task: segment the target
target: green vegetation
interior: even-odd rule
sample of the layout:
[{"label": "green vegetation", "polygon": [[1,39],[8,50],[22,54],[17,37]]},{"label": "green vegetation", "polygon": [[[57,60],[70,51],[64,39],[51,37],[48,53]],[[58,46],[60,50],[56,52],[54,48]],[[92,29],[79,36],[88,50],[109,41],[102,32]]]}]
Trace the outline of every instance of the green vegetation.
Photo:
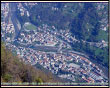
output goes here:
[{"label": "green vegetation", "polygon": [[[77,39],[81,39],[92,42],[96,42],[100,41],[104,39],[104,40],[108,41],[108,37],[107,32],[100,29],[100,28],[102,24],[99,22],[102,18],[102,16],[99,16],[99,15],[96,9],[95,8],[94,4],[90,3],[85,3],[84,6],[83,10],[81,10],[79,14],[75,17],[71,23],[71,30],[72,34],[76,36]],[[107,11],[107,10],[108,9],[104,10]]]},{"label": "green vegetation", "polygon": [[41,77],[37,78],[34,80],[38,83],[42,83],[43,82],[41,78],[39,78]]},{"label": "green vegetation", "polygon": [[[99,24],[98,20],[99,18],[95,10],[96,10],[92,4],[86,4],[85,2],[84,7],[83,11],[82,9],[81,11],[74,19],[71,24],[71,31],[73,34],[74,36],[75,34],[77,39],[81,39],[89,41],[93,42],[91,41],[99,41],[95,39],[97,38],[96,37],[98,33],[99,29]],[[89,5],[91,6],[88,6]]]},{"label": "green vegetation", "polygon": [[[73,35],[75,35],[78,40],[80,40],[80,43],[72,44],[74,50],[82,52],[88,54],[91,58],[92,59],[99,63],[100,64],[104,65],[104,66],[108,67],[108,47],[103,48],[99,48],[94,46],[90,46],[89,44],[84,44],[81,40],[81,39],[89,42],[99,42],[103,40],[108,41],[108,35],[107,31],[104,31],[100,29],[100,28],[102,24],[99,22],[102,18],[105,19],[105,18],[98,14],[97,10],[95,8],[95,4],[89,3],[84,3],[84,6],[83,11],[82,9],[78,15],[77,15],[71,23],[71,31]],[[107,12],[107,8],[103,10],[103,11]]]},{"label": "green vegetation", "polygon": [[101,42],[101,40],[108,41],[108,33],[106,31],[100,30],[97,37]]},{"label": "green vegetation", "polygon": [[30,23],[24,27],[28,30],[35,30],[36,28],[36,26]]},{"label": "green vegetation", "polygon": [[[29,8],[27,7],[28,12],[29,10],[30,16],[30,17],[25,16],[20,16],[20,13],[21,12],[17,11],[17,15],[20,22],[22,22],[23,25],[25,22],[31,22],[33,24],[37,26],[39,25],[40,26],[41,24],[45,24],[45,23],[49,25],[49,26],[53,26],[53,24],[56,28],[61,29],[65,29],[69,28],[69,25],[73,18],[79,13],[82,8],[83,7],[79,4],[73,3],[38,3],[38,5],[36,5],[31,8]],[[63,7],[66,5],[67,5],[67,7]],[[74,12],[71,11],[73,10]],[[56,9],[58,10],[55,10]],[[23,18],[24,17],[24,20]],[[58,25],[59,24],[61,25]]]},{"label": "green vegetation", "polygon": [[10,81],[12,77],[13,76],[9,74],[5,74],[4,77],[3,77],[6,82]]},{"label": "green vegetation", "polygon": [[104,66],[108,67],[108,54],[109,56],[108,51],[108,47],[103,48],[99,48],[94,46],[90,46],[89,44],[85,44],[81,42],[80,43],[72,44],[74,50],[76,50],[76,51],[85,53],[89,56],[90,56],[91,59],[96,61],[98,63],[103,65]]}]

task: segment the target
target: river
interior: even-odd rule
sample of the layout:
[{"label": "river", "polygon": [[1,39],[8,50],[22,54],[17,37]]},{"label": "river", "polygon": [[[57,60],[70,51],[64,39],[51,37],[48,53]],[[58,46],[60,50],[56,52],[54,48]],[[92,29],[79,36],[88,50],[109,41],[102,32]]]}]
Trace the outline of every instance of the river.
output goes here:
[{"label": "river", "polygon": [[19,34],[20,28],[19,30],[17,23],[18,25],[16,14],[17,4],[15,3],[10,3],[9,6],[9,15],[11,16],[11,20],[15,28],[15,32],[14,39],[16,39]]}]

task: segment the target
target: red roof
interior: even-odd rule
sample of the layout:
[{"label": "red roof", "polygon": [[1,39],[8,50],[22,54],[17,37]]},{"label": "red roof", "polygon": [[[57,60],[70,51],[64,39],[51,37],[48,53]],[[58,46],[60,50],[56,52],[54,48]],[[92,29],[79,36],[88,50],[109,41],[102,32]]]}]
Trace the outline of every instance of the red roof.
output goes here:
[{"label": "red roof", "polygon": [[80,56],[80,59],[85,60],[87,59],[85,58]]}]

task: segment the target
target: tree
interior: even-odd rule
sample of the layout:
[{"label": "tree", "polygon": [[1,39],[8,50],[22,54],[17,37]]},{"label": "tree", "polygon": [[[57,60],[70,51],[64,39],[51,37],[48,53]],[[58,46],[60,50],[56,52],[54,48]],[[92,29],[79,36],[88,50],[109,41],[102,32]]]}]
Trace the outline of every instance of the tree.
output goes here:
[{"label": "tree", "polygon": [[12,76],[13,75],[7,74],[6,73],[3,77],[6,82],[9,82],[11,80]]},{"label": "tree", "polygon": [[39,77],[35,79],[35,82],[39,83],[43,83],[42,79]]}]

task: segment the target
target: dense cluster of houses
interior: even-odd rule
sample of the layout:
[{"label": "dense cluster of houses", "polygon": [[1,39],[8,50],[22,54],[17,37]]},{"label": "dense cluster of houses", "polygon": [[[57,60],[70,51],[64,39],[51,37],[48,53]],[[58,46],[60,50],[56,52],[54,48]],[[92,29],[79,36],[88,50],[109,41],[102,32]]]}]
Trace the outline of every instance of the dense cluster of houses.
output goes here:
[{"label": "dense cluster of houses", "polygon": [[3,16],[7,17],[8,16],[9,8],[9,3],[2,3],[1,6],[1,14],[3,14]]},{"label": "dense cluster of houses", "polygon": [[79,55],[72,52],[67,52],[59,53],[51,52],[37,51],[31,48],[20,47],[20,46],[18,47],[11,45],[10,49],[11,47],[14,50],[16,50],[17,54],[20,58],[24,58],[22,59],[27,63],[32,63],[30,64],[34,65],[38,63],[45,68],[49,70],[54,74],[58,75],[59,77],[68,79],[72,81],[75,81],[76,80],[75,76],[79,75],[85,82],[90,83],[95,83],[99,82],[102,83],[107,82],[107,78],[104,75],[102,70],[97,66],[93,63],[87,58],[84,57]]},{"label": "dense cluster of houses", "polygon": [[[6,46],[16,53],[19,57],[23,59],[26,63],[30,63],[33,65],[37,64],[38,63],[45,68],[49,70],[54,74],[58,75],[58,77],[59,77],[71,80],[72,81],[76,81],[77,78],[75,77],[81,77],[77,79],[81,79],[85,82],[90,83],[98,83],[96,82],[103,83],[107,83],[108,81],[107,77],[104,74],[102,70],[87,58],[82,55],[79,52],[78,54],[70,51],[69,53],[67,49],[71,49],[71,47],[68,43],[79,41],[74,37],[76,36],[72,37],[71,32],[70,34],[69,30],[60,30],[59,32],[54,29],[56,29],[55,26],[53,26],[51,27],[45,24],[44,24],[41,26],[35,28],[37,29],[33,30],[28,30],[27,31],[26,26],[24,30],[20,31],[20,34],[17,40],[17,42],[16,44],[10,43],[12,38],[10,36],[12,36],[15,30],[14,31],[14,26],[10,21],[8,24],[4,22],[1,22],[2,32],[1,31],[1,36],[6,39]],[[32,45],[47,46],[55,47],[56,45],[59,49],[57,50],[61,52],[54,52],[50,50],[50,52],[46,51],[45,50],[44,52],[45,48],[41,50],[37,50],[34,48],[27,47],[28,44]],[[27,16],[29,16],[29,12],[19,3],[18,6],[18,8],[21,12],[22,17],[26,12]],[[2,5],[2,10],[4,14],[7,14],[8,6],[8,4],[4,5],[6,6]],[[34,3],[30,3],[30,5],[35,5]],[[59,34],[62,38],[61,40],[58,36],[59,36]],[[27,25],[30,24],[29,22]],[[53,9],[55,9],[54,7]],[[8,36],[6,36],[7,34]],[[66,41],[68,42],[65,42]],[[64,50],[66,51],[63,51]]]},{"label": "dense cluster of houses", "polygon": [[6,4],[2,3],[1,6],[1,11],[3,18],[1,22],[1,30],[2,28],[1,33],[1,37],[6,39],[4,40],[7,42],[11,42],[13,37],[12,35],[14,35],[15,31],[14,26],[10,19],[8,18],[9,16],[8,12],[9,14],[9,3],[4,3]]}]

